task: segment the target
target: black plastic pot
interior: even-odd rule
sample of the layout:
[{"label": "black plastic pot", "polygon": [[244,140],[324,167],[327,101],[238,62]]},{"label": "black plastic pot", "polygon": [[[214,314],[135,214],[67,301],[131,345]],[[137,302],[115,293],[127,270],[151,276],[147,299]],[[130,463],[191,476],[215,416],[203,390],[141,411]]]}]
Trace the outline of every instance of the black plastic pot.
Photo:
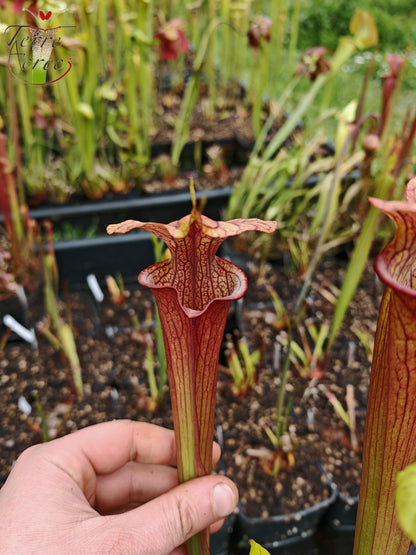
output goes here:
[{"label": "black plastic pot", "polygon": [[[198,171],[203,164],[209,162],[208,149],[213,146],[218,146],[223,149],[224,159],[226,167],[231,168],[245,166],[254,145],[254,141],[246,143],[242,141],[231,132],[229,137],[213,140],[209,140],[191,141],[185,144],[180,154],[179,166],[181,171]],[[153,160],[162,155],[170,156],[172,149],[172,142],[160,143],[152,145],[151,156]]]},{"label": "black plastic pot", "polygon": [[[106,225],[127,219],[133,219],[166,223],[179,219],[189,213],[191,208],[191,199],[189,189],[170,193],[142,195],[135,193],[131,193],[108,200],[103,200],[61,205],[47,205],[30,210],[30,217],[38,221],[47,219],[52,221],[55,230],[59,230],[63,223],[68,222],[86,229],[90,228],[93,220],[97,228],[98,233],[105,234]],[[203,214],[214,219],[219,219],[222,208],[227,204],[232,188],[196,191],[196,197],[198,201],[207,199]]]},{"label": "black plastic pot", "polygon": [[[350,507],[347,511],[347,518],[345,518],[345,507],[340,506],[337,501],[330,509],[328,515],[330,519],[324,518],[317,535],[317,539],[319,548],[318,555],[353,555],[354,545],[355,526],[351,524],[351,516],[356,513],[358,503],[355,498],[347,498]],[[416,550],[414,545],[411,544],[407,555],[415,555]],[[338,516],[335,521],[335,525],[331,522],[332,514],[335,516],[337,513],[331,513],[333,509],[338,511]]]},{"label": "black plastic pot", "polygon": [[354,533],[357,514],[358,502],[358,496],[349,496],[341,492],[336,482],[328,476],[328,473],[323,469],[322,469],[326,478],[337,492],[337,496],[335,501],[328,509],[323,520],[323,525],[327,528],[337,532]]},{"label": "black plastic pot", "polygon": [[[6,327],[3,322],[4,315],[10,315],[18,322],[24,326],[28,327],[27,314],[27,309],[23,305],[20,299],[16,296],[11,296],[0,301],[0,336],[6,331]],[[11,340],[20,339],[13,332],[9,338],[9,342]]]},{"label": "black plastic pot", "polygon": [[[27,297],[22,289],[21,293],[17,296],[5,298],[0,301],[0,334],[2,334],[6,331],[6,327],[3,322],[4,315],[9,315],[13,317],[16,322],[29,330],[33,328],[35,323],[32,320],[28,308],[34,304],[40,302],[43,294],[42,287],[37,286],[32,291],[26,291]],[[12,332],[7,341],[21,341],[22,339],[21,335]],[[32,347],[36,346],[32,343]]]},{"label": "black plastic pot", "polygon": [[[56,241],[55,248],[61,283],[67,282],[72,289],[85,285],[86,275],[94,273],[99,281],[103,281],[107,275],[121,274],[125,282],[135,281],[139,272],[154,262],[153,245],[149,233],[143,231],[133,232],[126,235],[107,236],[104,231],[109,223],[115,223],[128,219],[166,223],[177,220],[190,213],[191,207],[191,199],[188,190],[178,193],[131,197],[109,201],[103,201],[70,206],[48,207],[31,211],[31,216],[38,220],[51,219],[58,227],[64,222],[72,222],[85,227],[94,216],[99,219],[99,229],[101,236],[62,241]],[[227,203],[232,188],[200,191],[196,194],[197,200],[207,199],[203,214],[213,219],[220,219],[221,210]]]},{"label": "black plastic pot", "polygon": [[339,492],[338,493],[337,498],[333,505],[332,504],[325,516],[325,521],[326,525],[334,530],[344,532],[352,532],[355,530],[355,526],[358,504],[358,497],[349,497]]},{"label": "black plastic pot", "polygon": [[[267,518],[259,517],[247,517],[241,507],[237,516],[237,520],[235,528],[235,538],[239,545],[244,544],[248,544],[249,539],[253,539],[267,549],[288,546],[295,546],[314,536],[320,523],[329,507],[334,503],[337,497],[337,491],[331,485],[331,495],[327,498],[320,502],[310,508],[286,515],[273,515]],[[300,551],[293,551],[294,554]]]},{"label": "black plastic pot", "polygon": [[0,315],[3,316],[6,314],[10,314],[14,317],[18,319],[25,318],[25,311],[23,306],[20,300],[17,296],[11,296],[1,300],[0,305]]},{"label": "black plastic pot", "polygon": [[236,518],[236,514],[231,514],[225,521],[221,529],[210,537],[210,551],[211,555],[228,555],[230,547],[230,540],[232,536],[233,531]]},{"label": "black plastic pot", "polygon": [[353,555],[354,539],[354,530],[348,531],[336,530],[325,525],[319,527],[319,529],[315,537],[318,548],[319,549],[315,552],[320,555]]},{"label": "black plastic pot", "polygon": [[55,243],[55,249],[61,284],[66,283],[71,290],[86,287],[86,279],[89,274],[94,274],[100,283],[104,282],[106,276],[121,274],[125,283],[131,283],[137,280],[137,276],[140,271],[154,262],[153,247],[149,233],[139,232],[126,235],[102,237],[64,241]]}]

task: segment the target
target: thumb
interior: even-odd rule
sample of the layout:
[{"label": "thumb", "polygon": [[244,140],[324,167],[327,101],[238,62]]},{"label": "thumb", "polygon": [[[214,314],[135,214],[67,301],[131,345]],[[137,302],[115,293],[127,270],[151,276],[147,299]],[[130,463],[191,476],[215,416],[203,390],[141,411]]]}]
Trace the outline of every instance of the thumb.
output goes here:
[{"label": "thumb", "polygon": [[169,554],[188,539],[218,521],[229,515],[234,509],[238,500],[238,491],[232,481],[225,477],[212,475],[195,479],[182,484],[162,495],[133,510],[123,514],[110,517],[113,521],[111,526],[107,521],[104,534],[107,538],[101,537],[107,545],[117,546],[117,550],[111,553],[130,553],[152,555]]}]

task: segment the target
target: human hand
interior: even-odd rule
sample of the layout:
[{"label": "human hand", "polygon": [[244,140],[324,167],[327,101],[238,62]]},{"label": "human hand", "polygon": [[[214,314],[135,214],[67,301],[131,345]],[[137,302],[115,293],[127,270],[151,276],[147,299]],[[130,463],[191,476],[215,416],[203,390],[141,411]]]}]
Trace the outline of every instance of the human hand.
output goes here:
[{"label": "human hand", "polygon": [[[195,534],[212,525],[211,531],[220,529],[223,518],[231,513],[237,503],[238,495],[235,485],[226,477],[210,475],[178,485],[174,432],[148,423],[118,420],[92,426],[50,442],[30,447],[18,459],[0,493],[0,553],[4,555],[29,554],[126,555],[159,555],[173,553],[177,555],[185,553],[184,542]],[[220,455],[219,445],[214,444],[213,461],[217,462]]]}]

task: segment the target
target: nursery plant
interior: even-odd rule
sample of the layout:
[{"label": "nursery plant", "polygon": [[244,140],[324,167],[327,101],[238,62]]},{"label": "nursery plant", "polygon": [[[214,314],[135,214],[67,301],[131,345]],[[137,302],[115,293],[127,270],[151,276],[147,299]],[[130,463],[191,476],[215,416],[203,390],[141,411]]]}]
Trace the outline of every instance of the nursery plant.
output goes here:
[{"label": "nursery plant", "polygon": [[399,526],[395,497],[396,479],[406,466],[415,461],[416,453],[416,371],[414,318],[416,309],[415,298],[414,263],[416,252],[416,178],[409,180],[406,191],[407,201],[388,201],[372,198],[371,203],[375,208],[383,211],[395,223],[396,231],[393,239],[376,258],[375,268],[378,276],[385,286],[379,313],[368,397],[364,438],[362,479],[359,500],[354,548],[354,554],[408,554],[410,540]]},{"label": "nursery plant", "polygon": [[[78,193],[96,199],[109,192],[122,193],[140,186],[140,182],[151,171],[152,141],[160,130],[173,129],[176,137],[172,155],[175,166],[188,135],[189,124],[202,83],[208,83],[208,97],[203,101],[205,115],[212,119],[217,92],[222,93],[241,79],[247,47],[241,48],[249,16],[255,5],[250,1],[240,4],[227,2],[220,6],[213,2],[183,6],[154,1],[108,0],[92,4],[84,0],[71,3],[46,1],[2,3],[0,7],[0,30],[6,32],[0,44],[0,106],[8,134],[12,135],[12,111],[16,108],[21,133],[17,145],[23,152],[25,187],[36,202],[47,196],[59,203]],[[31,70],[24,74],[24,82],[14,77],[7,67],[10,63],[11,31],[17,26],[29,23],[33,28],[34,36],[49,38],[43,44],[37,39],[33,41],[35,59],[70,60],[70,67],[66,74],[51,86],[28,86],[32,81]],[[185,90],[180,114],[165,114],[160,98],[167,92],[179,98]],[[39,85],[51,78],[50,71],[38,63],[34,68],[35,84]],[[31,51],[25,50],[23,54],[32,56]],[[58,23],[60,32],[55,36]]]},{"label": "nursery plant", "polygon": [[52,227],[50,222],[43,223],[47,233],[47,251],[43,254],[44,278],[44,295],[46,312],[49,322],[47,323],[43,322],[38,326],[38,330],[47,338],[58,351],[62,351],[68,362],[72,375],[73,382],[76,394],[80,400],[83,396],[83,391],[82,370],[72,329],[69,323],[65,321],[60,312],[58,294],[59,279],[57,266],[53,244]]},{"label": "nursery plant", "polygon": [[38,252],[40,236],[37,223],[29,217],[29,212],[16,179],[16,174],[7,153],[7,136],[0,131],[0,206],[3,217],[4,233],[0,245],[0,299],[9,296],[15,296],[19,294],[19,288],[28,292],[40,284],[42,270]]},{"label": "nursery plant", "polygon": [[218,26],[224,23],[221,19],[216,18],[211,20],[200,41],[193,64],[192,75],[186,86],[178,117],[175,123],[174,135],[171,156],[171,160],[174,167],[178,167],[181,152],[188,138],[190,121],[198,96],[203,68],[207,61],[207,53],[209,53],[209,45],[213,35]]},{"label": "nursery plant", "polygon": [[[318,328],[312,320],[305,321],[305,325],[299,324],[297,328],[300,338],[300,344],[293,340],[289,344],[286,335],[278,336],[280,343],[290,351],[290,360],[301,377],[315,379],[320,379],[323,374],[323,367],[325,358],[324,345],[329,329],[329,325],[326,321]],[[313,342],[313,348],[310,347],[310,342]]]},{"label": "nursery plant", "polygon": [[151,412],[155,412],[160,407],[165,391],[164,389],[167,381],[165,354],[159,319],[156,306],[156,319],[151,306],[149,303],[146,307],[146,317],[143,325],[141,325],[134,311],[129,311],[134,328],[133,338],[144,345],[146,350],[145,355],[144,366],[146,370],[149,388],[149,398],[146,404],[146,408]]},{"label": "nursery plant", "polygon": [[[243,296],[247,288],[247,279],[241,270],[226,260],[216,256],[217,249],[226,238],[251,230],[273,233],[278,224],[254,219],[237,219],[225,222],[216,222],[202,215],[196,205],[195,191],[191,185],[192,209],[190,215],[168,225],[130,220],[108,226],[108,233],[124,233],[138,228],[148,230],[165,241],[172,257],[149,267],[139,274],[139,283],[153,291],[158,306],[164,338],[175,433],[178,450],[178,471],[180,483],[211,472],[212,460],[211,447],[213,439],[216,383],[219,352],[230,302]],[[209,554],[209,532],[205,531],[188,542],[188,554]]]},{"label": "nursery plant", "polygon": [[[242,217],[248,214],[267,219],[278,219],[282,235],[292,251],[299,246],[298,258],[307,269],[309,275],[305,281],[309,281],[324,251],[351,239],[354,229],[338,229],[338,235],[334,234],[332,227],[338,216],[338,208],[347,213],[351,199],[347,194],[341,198],[342,181],[365,158],[361,148],[348,152],[338,137],[348,128],[348,121],[344,121],[343,110],[326,110],[315,119],[309,117],[308,112],[319,93],[326,95],[336,81],[337,75],[343,66],[358,49],[374,46],[377,42],[377,31],[369,14],[358,9],[350,23],[351,36],[341,38],[338,47],[333,56],[326,61],[320,49],[312,56],[313,63],[303,61],[311,84],[295,108],[274,134],[270,133],[282,106],[271,113],[262,128],[241,178],[234,187],[227,207],[227,217],[232,217],[241,210]],[[324,122],[330,118],[338,118],[337,130],[338,134],[334,152],[322,153],[322,148],[328,138],[323,135]],[[280,257],[288,247],[281,241],[280,245],[270,245],[270,252]],[[292,92],[293,80],[288,83],[288,97]],[[304,125],[300,126],[301,119],[305,118]],[[309,255],[312,248],[315,255]]]},{"label": "nursery plant", "polygon": [[247,101],[252,107],[252,118],[254,135],[258,138],[265,116],[264,112],[271,99],[276,100],[282,108],[284,104],[284,97],[288,97],[298,82],[298,79],[292,79],[287,87],[287,76],[293,75],[296,59],[298,40],[299,23],[301,12],[301,2],[297,0],[293,2],[284,0],[275,2],[262,6],[263,13],[257,13],[261,6],[255,8],[255,12],[250,22],[247,32],[248,45],[250,49]]},{"label": "nursery plant", "polygon": [[228,366],[224,369],[229,372],[233,380],[232,392],[237,396],[244,396],[255,385],[257,369],[261,360],[262,353],[260,348],[251,353],[250,351],[246,337],[239,337],[235,342],[231,334],[227,334],[226,349],[225,353]]},{"label": "nursery plant", "polygon": [[[171,155],[173,166],[177,166],[197,103],[207,121],[217,116],[216,101],[225,96],[239,100],[243,110],[246,97],[252,97],[254,120],[261,120],[265,92],[272,91],[274,83],[285,83],[294,66],[301,2],[273,2],[263,8],[270,13],[270,39],[261,39],[259,48],[251,48],[259,34],[257,24],[260,6],[254,2],[192,3],[186,6],[153,1],[107,0],[93,4],[81,0],[70,4],[65,2],[5,3],[0,7],[1,29],[36,20],[20,9],[29,5],[34,17],[46,27],[52,20],[65,28],[64,35],[53,45],[52,56],[72,61],[70,71],[53,86],[27,86],[7,72],[9,33],[0,44],[0,108],[4,116],[8,136],[12,134],[11,110],[16,106],[21,135],[17,144],[23,153],[25,187],[36,202],[47,196],[60,203],[79,193],[97,199],[109,192],[122,193],[138,187],[153,169],[151,162],[153,141],[161,130],[175,133]],[[183,99],[180,113],[171,112],[161,105],[161,97],[166,90],[172,96]],[[251,56],[253,60],[250,92],[241,87]],[[297,125],[302,117],[303,106],[292,121]],[[313,83],[310,101],[321,87]],[[278,102],[285,110],[284,96],[279,93]],[[52,13],[46,23],[40,17]],[[38,75],[37,82],[45,78]]]},{"label": "nursery plant", "polygon": [[[57,16],[62,35],[53,45],[53,57],[71,61],[71,66],[66,75],[51,87],[28,86],[12,76],[7,67],[8,61],[7,41],[2,41],[0,47],[5,61],[0,73],[2,85],[11,78],[11,88],[17,92],[0,97],[0,103],[6,122],[6,127],[11,135],[11,108],[16,104],[22,134],[20,147],[24,153],[25,185],[33,198],[49,195],[56,201],[61,201],[76,193],[84,193],[92,198],[99,198],[110,189],[118,193],[126,191],[131,172],[137,177],[142,166],[149,162],[151,121],[154,80],[152,76],[153,48],[152,24],[154,15],[153,3],[141,1],[132,7],[128,2],[103,1],[92,6],[83,0],[69,5],[63,2],[55,3],[39,2],[30,6],[34,17],[41,18],[40,12],[52,14],[49,20],[41,23],[44,28]],[[29,13],[21,13],[23,3],[17,3],[13,10],[10,2],[0,7],[0,15],[3,31],[13,25],[25,24]],[[30,25],[36,21],[30,16]]]},{"label": "nursery plant", "polygon": [[264,15],[260,15],[255,17],[248,31],[248,43],[253,52],[251,63],[248,99],[252,106],[252,115],[254,135],[257,137],[261,130],[262,110],[264,99],[265,88],[268,80],[268,74],[270,59],[270,46],[265,44],[270,42],[270,30],[272,23],[272,19]]},{"label": "nursery plant", "polygon": [[[364,194],[369,194],[382,199],[401,199],[403,192],[403,187],[406,180],[408,165],[410,161],[416,130],[416,114],[409,110],[401,122],[394,117],[400,102],[401,87],[407,64],[407,57],[392,55],[386,55],[390,71],[383,77],[382,98],[380,114],[369,114],[376,123],[374,128],[374,122],[363,141],[363,145],[366,155],[361,165],[362,176],[357,183],[362,187]],[[365,214],[364,220],[349,263],[336,306],[330,332],[328,347],[332,345],[339,330],[349,304],[355,292],[370,252],[371,247],[377,235],[377,224],[379,220],[378,210],[372,205]],[[351,134],[357,135],[366,118],[358,110]]]}]

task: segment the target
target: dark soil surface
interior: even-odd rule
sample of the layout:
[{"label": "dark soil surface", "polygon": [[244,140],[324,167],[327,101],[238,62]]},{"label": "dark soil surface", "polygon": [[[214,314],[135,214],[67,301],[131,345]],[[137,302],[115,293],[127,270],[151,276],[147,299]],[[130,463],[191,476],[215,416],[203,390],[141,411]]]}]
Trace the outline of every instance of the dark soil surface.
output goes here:
[{"label": "dark soil surface", "polygon": [[[281,366],[273,362],[274,345],[279,334],[273,325],[274,315],[264,282],[257,285],[253,278],[240,315],[244,333],[255,345],[259,333],[264,346],[264,363],[259,373],[256,387],[245,397],[233,401],[226,384],[219,382],[223,397],[229,399],[224,403],[219,400],[218,409],[222,416],[225,441],[224,457],[227,474],[233,476],[239,485],[243,509],[251,516],[264,516],[274,510],[278,514],[306,508],[330,494],[327,478],[333,481],[341,492],[348,497],[358,496],[361,467],[361,443],[364,425],[367,390],[371,363],[367,352],[357,338],[357,330],[368,336],[370,342],[374,337],[381,289],[370,265],[352,303],[338,339],[322,364],[309,375],[300,376],[294,365],[290,365],[287,393],[292,399],[292,408],[289,416],[286,446],[293,453],[294,465],[291,469],[283,469],[275,478],[265,475],[261,461],[273,447],[264,430],[265,425],[273,429],[275,422],[276,395],[279,387]],[[341,286],[345,260],[328,260],[321,265],[307,300],[304,322],[314,323],[318,327],[330,318],[334,307],[324,296],[324,285]],[[273,286],[290,308],[290,304],[302,285],[302,277],[288,279],[282,268],[270,267],[265,276],[266,283]],[[347,411],[346,398],[347,387],[354,391],[357,447],[352,449],[350,432],[328,400],[327,393],[333,393]],[[300,343],[300,335],[295,331],[295,340]],[[308,336],[311,350],[313,345]]]},{"label": "dark soil surface", "polygon": [[[219,141],[233,137],[245,144],[250,145],[254,144],[254,138],[251,120],[251,108],[245,99],[245,91],[239,83],[229,85],[228,90],[218,90],[214,98],[210,98],[209,92],[206,86],[201,85],[198,95],[198,99],[192,112],[189,123],[189,141],[193,142],[198,141],[203,137],[205,141]],[[152,144],[172,144],[174,137],[174,127],[179,115],[185,91],[180,87],[175,90],[159,91],[157,95],[156,107],[154,115],[154,128],[151,133]]]}]

